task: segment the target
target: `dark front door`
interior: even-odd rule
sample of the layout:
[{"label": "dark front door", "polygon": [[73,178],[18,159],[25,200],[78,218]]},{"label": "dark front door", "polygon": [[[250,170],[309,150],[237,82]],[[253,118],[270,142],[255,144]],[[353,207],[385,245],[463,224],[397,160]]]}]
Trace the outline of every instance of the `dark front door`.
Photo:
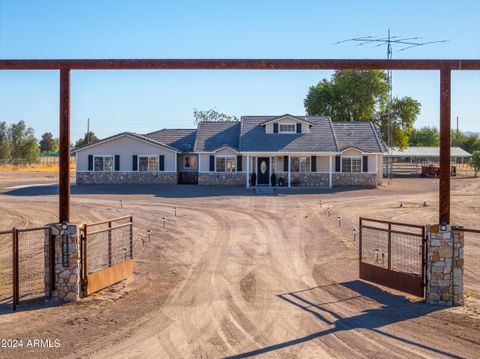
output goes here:
[{"label": "dark front door", "polygon": [[269,174],[269,158],[265,158],[259,157],[257,161],[257,172],[258,180],[257,178],[258,185],[269,185],[270,180],[269,179],[270,175]]}]

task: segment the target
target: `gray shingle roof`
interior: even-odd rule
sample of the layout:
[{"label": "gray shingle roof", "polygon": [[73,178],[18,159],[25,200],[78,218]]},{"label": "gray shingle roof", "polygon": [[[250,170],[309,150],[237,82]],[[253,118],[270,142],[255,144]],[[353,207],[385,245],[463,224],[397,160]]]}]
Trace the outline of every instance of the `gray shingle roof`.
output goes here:
[{"label": "gray shingle roof", "polygon": [[194,148],[195,152],[212,152],[224,147],[230,147],[236,150],[240,149],[239,148],[240,126],[240,122],[213,122],[203,121],[198,124],[197,136]]},{"label": "gray shingle roof", "polygon": [[[403,150],[397,147],[390,148],[390,156],[395,157],[413,157],[422,158],[435,157],[439,157],[439,147],[418,147],[412,146],[414,147],[409,147]],[[471,157],[471,154],[459,147],[451,147],[451,157]]]},{"label": "gray shingle roof", "polygon": [[294,116],[300,119],[308,122],[314,125],[310,128],[310,132],[306,134],[282,134],[274,133],[270,134],[265,132],[265,128],[261,124],[276,118],[279,116],[242,116],[242,123],[240,145],[240,150],[247,152],[275,152],[279,151],[300,152],[336,152],[337,148],[329,117],[309,116]]},{"label": "gray shingle roof", "polygon": [[353,122],[332,122],[339,150],[342,151],[350,147],[356,148],[364,152],[384,152],[385,148],[382,141],[379,138],[376,132],[370,122],[362,121],[357,121]]},{"label": "gray shingle roof", "polygon": [[177,149],[182,152],[189,152],[193,151],[196,135],[197,129],[163,129],[158,131],[152,132],[145,135],[144,136],[151,139],[168,145]]}]

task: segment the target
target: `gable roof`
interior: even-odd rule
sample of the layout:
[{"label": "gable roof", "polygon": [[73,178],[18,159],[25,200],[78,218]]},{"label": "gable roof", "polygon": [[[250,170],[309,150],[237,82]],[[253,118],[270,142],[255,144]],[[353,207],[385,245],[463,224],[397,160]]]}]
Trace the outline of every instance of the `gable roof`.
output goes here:
[{"label": "gable roof", "polygon": [[272,122],[274,122],[287,117],[293,118],[295,120],[305,123],[309,125],[310,125],[314,124],[304,116],[305,117],[301,117],[288,114],[277,116],[273,118],[268,119],[262,123],[260,124],[263,126],[268,124]]},{"label": "gable roof", "polygon": [[201,121],[198,125],[196,140],[194,148],[194,152],[213,152],[223,147],[229,147],[238,151],[239,147],[240,127],[240,122],[234,122],[230,121],[222,122]]},{"label": "gable roof", "polygon": [[266,133],[262,124],[267,123],[279,118],[278,116],[242,116],[241,120],[242,124],[240,142],[240,151],[251,152],[279,152],[283,151],[300,152],[337,152],[337,146],[329,117],[319,116],[294,116],[297,118],[312,125],[310,129],[309,133],[297,134],[288,134]]},{"label": "gable roof", "polygon": [[163,143],[167,145],[175,148],[179,151],[184,152],[192,152],[194,148],[197,130],[195,129],[164,129],[157,131],[146,134],[144,136],[158,142]]},{"label": "gable roof", "polygon": [[110,141],[114,140],[121,137],[128,136],[158,146],[163,147],[172,151],[177,152],[179,151],[177,149],[168,145],[151,139],[142,135],[136,133],[128,132],[123,132],[118,134],[104,138],[105,139],[98,140],[89,144],[85,144],[75,148],[71,152],[77,152],[85,149],[91,147]]},{"label": "gable roof", "polygon": [[371,123],[366,121],[342,122],[333,121],[332,124],[336,139],[337,140],[338,150],[341,151],[351,147],[356,148],[364,152],[372,152],[383,153],[385,149],[383,142],[381,141]]}]

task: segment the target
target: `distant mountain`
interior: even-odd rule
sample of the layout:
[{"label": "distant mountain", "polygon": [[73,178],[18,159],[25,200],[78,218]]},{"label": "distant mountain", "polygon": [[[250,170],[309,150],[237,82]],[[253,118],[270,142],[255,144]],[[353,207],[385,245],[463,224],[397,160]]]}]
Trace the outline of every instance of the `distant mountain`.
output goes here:
[{"label": "distant mountain", "polygon": [[473,135],[477,135],[475,136],[480,137],[480,132],[466,131],[463,133],[468,136]]}]

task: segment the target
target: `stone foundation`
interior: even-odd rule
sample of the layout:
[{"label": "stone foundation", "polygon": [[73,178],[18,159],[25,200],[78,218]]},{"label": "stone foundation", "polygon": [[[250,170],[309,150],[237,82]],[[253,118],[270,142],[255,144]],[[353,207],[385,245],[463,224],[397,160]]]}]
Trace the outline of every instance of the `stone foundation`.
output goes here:
[{"label": "stone foundation", "polygon": [[333,186],[348,186],[352,185],[359,186],[369,186],[376,187],[378,183],[377,173],[339,173],[337,172],[332,174],[333,178],[332,177]]},{"label": "stone foundation", "polygon": [[[53,240],[55,252],[54,260],[55,276],[55,288],[52,294],[53,301],[73,302],[79,299],[81,290],[80,277],[80,250],[78,232],[78,228],[76,225],[68,224],[66,229],[62,229],[62,224],[51,224],[46,226],[45,235],[45,244],[46,252],[51,240],[49,228],[51,229],[51,234],[54,238]],[[51,284],[50,268],[49,261],[45,261],[45,287],[46,295],[48,296]],[[65,237],[65,244],[63,237]]]},{"label": "stone foundation", "polygon": [[77,172],[76,177],[76,181],[77,185],[88,184],[177,184],[177,172]]},{"label": "stone foundation", "polygon": [[464,305],[463,276],[463,266],[464,262],[463,251],[464,242],[463,231],[456,230],[448,225],[445,231],[441,231],[439,225],[427,226],[427,277],[426,300],[428,304],[439,305]]},{"label": "stone foundation", "polygon": [[[329,177],[328,173],[317,173],[311,172],[313,173],[291,173],[291,186],[322,186],[329,187]],[[286,178],[288,181],[288,173]]]},{"label": "stone foundation", "polygon": [[246,174],[241,172],[237,173],[224,173],[208,172],[203,173],[198,173],[198,185],[223,185],[242,186],[246,186]]}]

